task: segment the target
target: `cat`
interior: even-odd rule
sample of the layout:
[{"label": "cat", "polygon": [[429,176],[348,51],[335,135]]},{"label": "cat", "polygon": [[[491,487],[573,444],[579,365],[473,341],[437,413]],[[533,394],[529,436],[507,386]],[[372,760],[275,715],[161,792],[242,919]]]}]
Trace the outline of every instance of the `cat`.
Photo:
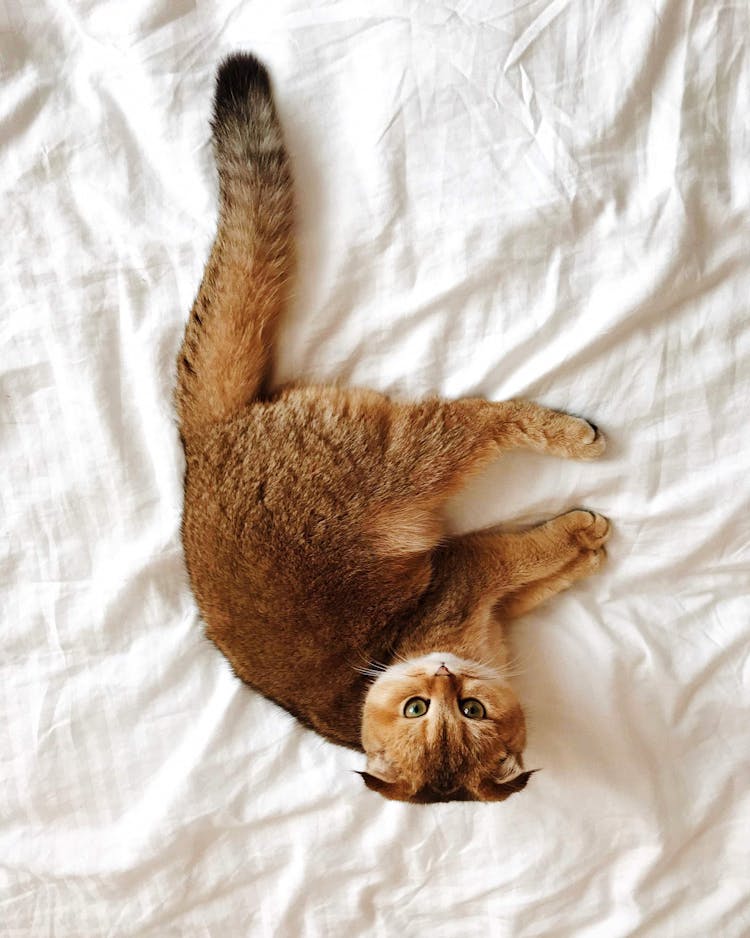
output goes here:
[{"label": "cat", "polygon": [[595,459],[605,451],[605,436],[590,422],[523,400],[494,403],[479,399],[395,401],[373,390],[299,384],[274,390],[270,384],[274,340],[295,273],[291,171],[266,69],[250,54],[234,54],[219,66],[211,131],[221,190],[218,229],[178,355],[176,405],[186,464],[182,536],[189,579],[209,637],[228,659],[236,675],[328,740],[366,753],[365,785],[389,799],[420,803],[462,800],[501,801],[525,787],[532,773],[524,769],[525,724],[522,708],[509,682],[503,624],[598,568],[604,559],[610,522],[591,511],[575,509],[524,532],[503,533],[496,529],[450,537],[442,513],[447,499],[501,451],[520,447],[577,459]]}]

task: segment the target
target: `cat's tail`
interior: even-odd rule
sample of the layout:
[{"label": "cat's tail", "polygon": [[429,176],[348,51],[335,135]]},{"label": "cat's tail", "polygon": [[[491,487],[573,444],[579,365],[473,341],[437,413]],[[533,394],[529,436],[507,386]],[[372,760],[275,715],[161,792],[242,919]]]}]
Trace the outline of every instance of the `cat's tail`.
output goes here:
[{"label": "cat's tail", "polygon": [[218,69],[212,124],[214,153],[221,185],[218,230],[179,353],[176,400],[181,432],[187,446],[210,426],[226,420],[265,392],[278,318],[286,303],[293,264],[293,215],[291,174],[266,70],[252,55],[242,53],[229,56]]}]

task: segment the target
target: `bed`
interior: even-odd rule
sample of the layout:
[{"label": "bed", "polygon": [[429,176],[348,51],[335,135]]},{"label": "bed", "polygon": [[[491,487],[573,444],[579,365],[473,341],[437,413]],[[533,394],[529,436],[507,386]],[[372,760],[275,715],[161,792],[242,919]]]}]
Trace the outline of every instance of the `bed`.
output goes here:
[{"label": "bed", "polygon": [[[0,934],[9,938],[167,938],[171,936],[439,936],[737,938],[750,934],[749,852],[750,435],[749,210],[750,8],[744,2],[471,2],[152,0],[79,2],[0,0],[0,185],[3,197],[0,444],[2,459],[0,722]],[[614,519],[607,569],[515,623],[512,635],[517,687],[529,715],[528,767],[541,769],[524,792],[499,805],[388,803],[363,788],[363,757],[324,742],[237,681],[203,632],[186,580],[179,539],[183,461],[171,401],[175,355],[214,231],[217,190],[207,130],[216,63],[232,49],[251,49],[269,65],[295,171],[300,261],[295,303],[283,326],[275,379],[340,380],[403,396],[523,396],[592,418],[608,433],[611,447],[602,463],[576,464],[519,452],[494,465],[450,506],[457,532],[501,521],[530,522],[582,503]]]}]

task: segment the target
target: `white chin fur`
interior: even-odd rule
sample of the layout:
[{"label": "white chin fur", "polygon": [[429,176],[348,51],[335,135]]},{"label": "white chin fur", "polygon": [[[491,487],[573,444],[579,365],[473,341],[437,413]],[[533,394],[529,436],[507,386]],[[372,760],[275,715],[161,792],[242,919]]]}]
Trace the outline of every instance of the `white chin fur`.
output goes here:
[{"label": "white chin fur", "polygon": [[487,680],[497,681],[502,679],[502,674],[495,669],[471,660],[461,658],[451,653],[438,651],[392,664],[377,680],[381,680],[390,676],[397,677],[416,670],[432,676],[443,664],[453,673],[457,675],[467,672]]}]

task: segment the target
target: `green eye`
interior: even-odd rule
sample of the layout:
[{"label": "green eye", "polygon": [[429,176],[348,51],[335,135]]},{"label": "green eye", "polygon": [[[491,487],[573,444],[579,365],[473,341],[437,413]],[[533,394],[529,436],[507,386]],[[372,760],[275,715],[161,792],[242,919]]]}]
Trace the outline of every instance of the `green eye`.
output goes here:
[{"label": "green eye", "polygon": [[403,713],[405,717],[410,718],[420,717],[426,714],[429,708],[429,701],[419,697],[414,697],[407,701],[404,707]]},{"label": "green eye", "polygon": [[468,698],[459,702],[461,713],[466,717],[470,719],[484,719],[486,715],[486,711],[485,708],[481,702],[473,698]]}]

